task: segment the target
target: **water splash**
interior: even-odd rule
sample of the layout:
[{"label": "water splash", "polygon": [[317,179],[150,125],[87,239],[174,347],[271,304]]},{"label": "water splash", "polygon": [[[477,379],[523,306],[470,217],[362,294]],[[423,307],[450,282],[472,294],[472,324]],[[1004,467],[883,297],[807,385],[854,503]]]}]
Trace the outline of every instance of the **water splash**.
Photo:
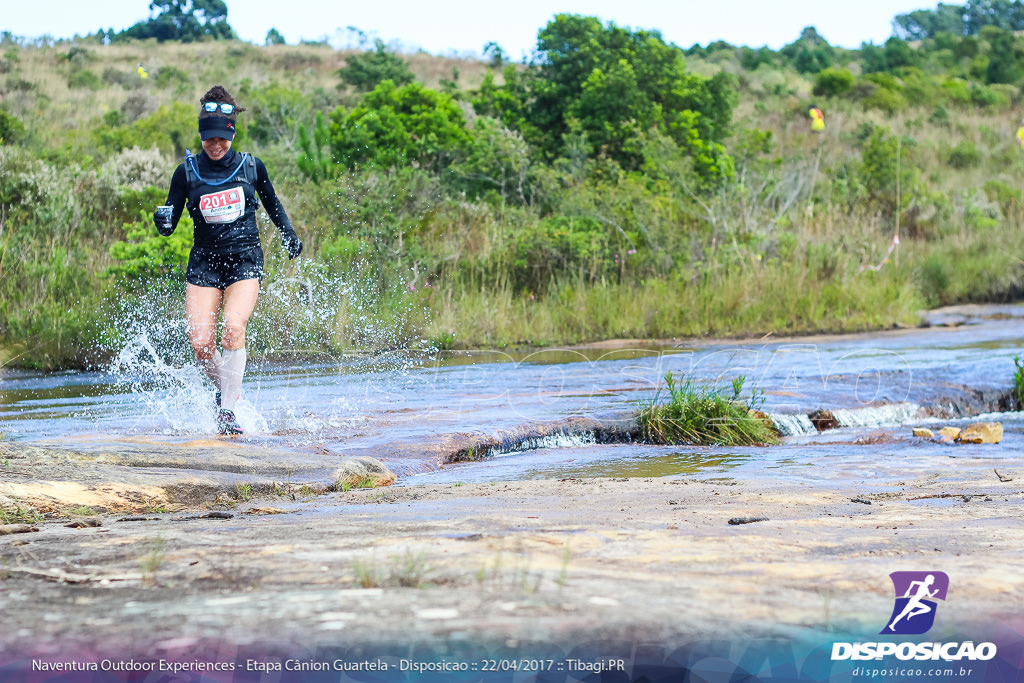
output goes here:
[{"label": "water splash", "polygon": [[[247,436],[282,437],[299,446],[343,437],[364,423],[366,403],[359,400],[359,395],[400,393],[411,371],[435,352],[412,332],[416,315],[414,299],[382,302],[377,286],[356,270],[343,278],[321,263],[300,258],[300,262],[266,280],[247,331],[248,365],[241,398],[234,411]],[[110,361],[105,368],[116,388],[120,429],[151,434],[216,434],[216,411],[213,386],[198,367],[189,343],[182,290],[157,282],[137,297],[126,298],[111,305],[111,334],[105,349]]]},{"label": "water splash", "polygon": [[122,392],[119,400],[125,417],[135,417],[128,427],[128,431],[156,431],[166,433],[216,433],[216,406],[212,387],[196,365],[178,365],[168,362],[165,354],[158,350],[146,332],[141,332],[129,340],[111,363],[109,371]]}]

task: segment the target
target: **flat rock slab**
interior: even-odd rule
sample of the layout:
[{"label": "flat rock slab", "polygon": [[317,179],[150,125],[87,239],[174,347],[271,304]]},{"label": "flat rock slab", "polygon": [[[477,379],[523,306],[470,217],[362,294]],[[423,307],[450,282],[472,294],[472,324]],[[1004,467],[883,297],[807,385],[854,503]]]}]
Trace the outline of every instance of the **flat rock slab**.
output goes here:
[{"label": "flat rock slab", "polygon": [[[196,650],[234,659],[249,651],[299,658],[322,656],[321,648],[345,646],[350,652],[409,653],[420,643],[443,648],[503,647],[508,643],[544,643],[567,652],[583,643],[614,638],[669,647],[696,640],[763,636],[850,639],[846,634],[877,633],[891,613],[893,596],[888,574],[896,568],[938,567],[956,581],[957,598],[942,606],[942,638],[954,628],[979,640],[995,625],[1018,619],[1024,580],[1019,571],[1024,495],[1019,486],[999,481],[989,468],[964,460],[952,471],[891,480],[836,481],[828,488],[754,480],[741,483],[671,478],[539,480],[340,491],[293,500],[283,497],[235,504],[227,514],[102,515],[98,527],[71,528],[63,518],[39,522],[37,532],[0,537],[0,611],[5,617],[0,654],[87,652],[129,657],[195,657]],[[758,523],[734,525],[730,519],[766,517]]]},{"label": "flat rock slab", "polygon": [[20,508],[46,512],[75,507],[97,507],[113,510],[138,510],[182,505],[191,506],[272,491],[285,492],[303,487],[320,491],[347,486],[377,487],[391,484],[396,477],[380,460],[364,455],[344,457],[333,454],[321,455],[240,445],[214,439],[181,444],[122,442],[96,443],[0,443],[0,457],[6,464],[0,486],[0,508],[9,511]]}]

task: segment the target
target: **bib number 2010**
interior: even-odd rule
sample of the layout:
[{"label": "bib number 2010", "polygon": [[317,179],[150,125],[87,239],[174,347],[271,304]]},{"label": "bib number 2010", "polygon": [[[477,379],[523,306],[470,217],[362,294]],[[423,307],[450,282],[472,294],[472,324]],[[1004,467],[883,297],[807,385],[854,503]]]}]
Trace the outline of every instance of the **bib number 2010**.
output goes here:
[{"label": "bib number 2010", "polygon": [[242,189],[238,187],[204,195],[200,199],[200,211],[208,223],[226,223],[235,221],[242,216],[244,209],[244,197]]}]

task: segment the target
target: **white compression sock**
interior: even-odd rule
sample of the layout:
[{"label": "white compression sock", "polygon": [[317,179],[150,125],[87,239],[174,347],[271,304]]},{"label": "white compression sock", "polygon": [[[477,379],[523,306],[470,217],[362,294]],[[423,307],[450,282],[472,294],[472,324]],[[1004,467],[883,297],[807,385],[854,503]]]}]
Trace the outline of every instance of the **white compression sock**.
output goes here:
[{"label": "white compression sock", "polygon": [[246,352],[244,347],[236,350],[225,349],[222,354],[220,366],[221,404],[224,409],[233,410],[239,397],[246,363]]},{"label": "white compression sock", "polygon": [[202,368],[218,392],[221,390],[221,385],[220,370],[222,362],[221,354],[219,350],[215,350],[210,359],[202,363]]}]

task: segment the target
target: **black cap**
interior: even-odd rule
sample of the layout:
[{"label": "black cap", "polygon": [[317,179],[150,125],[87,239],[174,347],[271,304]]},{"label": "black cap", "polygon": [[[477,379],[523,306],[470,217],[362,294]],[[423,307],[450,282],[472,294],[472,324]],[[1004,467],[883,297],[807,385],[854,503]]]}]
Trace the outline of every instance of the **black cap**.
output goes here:
[{"label": "black cap", "polygon": [[201,139],[205,141],[212,138],[222,138],[228,140],[233,140],[235,133],[235,122],[231,119],[225,116],[216,116],[199,117],[198,124]]}]

